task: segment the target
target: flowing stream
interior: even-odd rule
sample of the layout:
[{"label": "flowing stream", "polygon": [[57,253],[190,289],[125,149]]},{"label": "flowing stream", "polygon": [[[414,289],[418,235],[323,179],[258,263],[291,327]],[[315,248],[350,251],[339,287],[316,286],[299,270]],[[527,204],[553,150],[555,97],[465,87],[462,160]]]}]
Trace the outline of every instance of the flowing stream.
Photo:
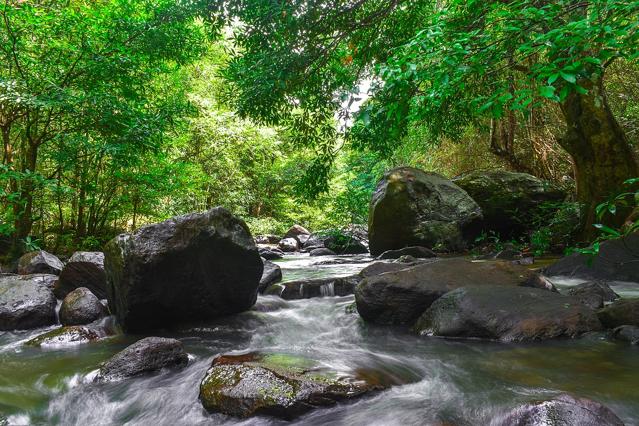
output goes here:
[{"label": "flowing stream", "polygon": [[[470,340],[451,340],[419,337],[397,328],[368,326],[346,309],[354,300],[349,296],[286,301],[272,297],[260,297],[255,310],[221,320],[163,331],[155,335],[180,338],[191,357],[188,367],[113,383],[96,385],[91,382],[99,364],[142,336],[118,336],[96,343],[72,347],[41,349],[23,347],[24,341],[48,329],[0,333],[0,411],[11,425],[207,425],[228,424],[261,425],[269,424],[332,425],[486,425],[498,414],[524,402],[550,397],[563,392],[594,399],[608,406],[629,425],[639,425],[639,347],[609,341],[596,334],[578,340],[523,344],[508,344]],[[267,418],[255,418],[242,421],[217,414],[206,414],[198,400],[199,384],[215,354],[245,350],[258,350],[300,355],[312,358],[338,371],[356,371],[380,377],[394,384],[390,389],[350,403],[313,411],[291,423]],[[286,280],[351,275],[367,265],[367,258],[353,257],[339,264],[317,265],[335,259],[294,256],[280,262]]]}]

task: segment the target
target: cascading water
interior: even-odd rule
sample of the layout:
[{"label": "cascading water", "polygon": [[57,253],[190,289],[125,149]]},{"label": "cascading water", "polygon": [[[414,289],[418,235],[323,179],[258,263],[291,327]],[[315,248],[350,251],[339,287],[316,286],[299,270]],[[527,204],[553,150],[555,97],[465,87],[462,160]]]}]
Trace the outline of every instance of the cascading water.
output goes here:
[{"label": "cascading water", "polygon": [[[636,392],[639,379],[639,347],[611,342],[596,335],[580,339],[529,344],[509,344],[471,340],[451,340],[418,337],[409,332],[389,327],[369,326],[345,309],[353,302],[353,297],[328,297],[291,301],[269,296],[260,297],[254,311],[207,323],[180,327],[157,334],[181,339],[190,356],[189,366],[181,370],[171,370],[119,382],[96,385],[91,382],[99,364],[142,336],[118,336],[98,343],[61,348],[40,349],[24,347],[22,343],[45,330],[0,333],[0,411],[10,424],[83,425],[206,425],[229,424],[254,425],[277,424],[324,425],[487,425],[498,414],[523,402],[545,398],[564,392],[594,399],[608,406],[629,425],[639,425],[639,399]],[[312,358],[338,372],[357,372],[392,385],[390,389],[352,403],[316,410],[290,423],[263,417],[242,420],[205,412],[198,399],[199,385],[215,354],[245,350],[280,352]],[[317,258],[293,257],[280,263],[286,280],[351,275],[366,264],[317,265]]]}]

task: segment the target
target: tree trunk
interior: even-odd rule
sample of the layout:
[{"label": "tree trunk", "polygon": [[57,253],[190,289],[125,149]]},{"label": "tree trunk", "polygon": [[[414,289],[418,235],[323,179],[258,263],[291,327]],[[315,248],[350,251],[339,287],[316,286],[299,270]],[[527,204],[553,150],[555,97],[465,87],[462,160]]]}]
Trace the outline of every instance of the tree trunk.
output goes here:
[{"label": "tree trunk", "polygon": [[[571,93],[562,104],[562,110],[568,127],[564,138],[560,140],[560,144],[573,157],[578,200],[585,205],[584,238],[592,237],[596,231],[593,225],[597,221],[595,210],[597,205],[623,189],[623,182],[628,179],[639,176],[639,169],[636,158],[623,130],[614,117],[606,99],[602,78],[595,82],[588,80],[579,81],[579,85],[587,89],[587,94]],[[620,211],[616,217],[610,219],[612,224],[621,225],[624,218]]]},{"label": "tree trunk", "polygon": [[[11,251],[12,255],[16,256],[20,254],[22,250],[22,241],[30,234],[33,223],[33,201],[35,186],[32,178],[25,178],[20,182],[19,189],[19,201],[15,203],[13,207],[14,219],[14,232],[13,245]],[[36,169],[38,149],[37,145],[31,143],[27,143],[24,161],[22,165],[22,172],[30,171],[34,173]]]}]

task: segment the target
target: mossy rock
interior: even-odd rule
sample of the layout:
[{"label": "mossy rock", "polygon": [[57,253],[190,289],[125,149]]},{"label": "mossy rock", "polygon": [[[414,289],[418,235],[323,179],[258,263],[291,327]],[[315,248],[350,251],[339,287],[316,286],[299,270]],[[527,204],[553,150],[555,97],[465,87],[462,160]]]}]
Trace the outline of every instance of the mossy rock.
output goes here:
[{"label": "mossy rock", "polygon": [[200,399],[207,410],[244,418],[259,415],[267,415],[289,420],[318,407],[332,405],[339,401],[351,399],[382,388],[380,384],[371,384],[353,377],[338,377],[336,373],[323,368],[317,363],[306,358],[285,354],[248,353],[240,355],[226,355],[215,358],[200,387]]},{"label": "mossy rock", "polygon": [[100,332],[94,329],[84,326],[65,326],[50,331],[36,337],[26,342],[25,345],[35,347],[58,346],[62,346],[82,344],[93,342],[98,340],[102,337]]}]

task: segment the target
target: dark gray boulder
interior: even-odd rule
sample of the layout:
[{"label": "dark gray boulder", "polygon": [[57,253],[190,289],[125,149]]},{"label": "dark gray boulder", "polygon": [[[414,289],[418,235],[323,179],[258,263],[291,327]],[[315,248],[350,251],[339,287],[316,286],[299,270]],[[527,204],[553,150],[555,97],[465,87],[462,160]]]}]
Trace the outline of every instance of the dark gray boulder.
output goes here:
[{"label": "dark gray boulder", "polygon": [[83,287],[87,288],[100,299],[107,298],[106,287],[106,276],[104,266],[104,254],[101,252],[75,252],[64,267],[60,275],[58,282],[55,287],[54,292],[59,299],[64,299],[68,293],[78,288]]},{"label": "dark gray boulder", "polygon": [[294,238],[285,238],[280,241],[278,245],[279,249],[283,251],[284,252],[294,252],[299,250],[299,242]]},{"label": "dark gray boulder", "polygon": [[261,247],[258,249],[261,257],[268,260],[275,260],[282,259],[284,254],[282,251],[276,248],[269,248]]},{"label": "dark gray boulder", "polygon": [[300,280],[286,282],[273,285],[266,289],[264,294],[278,296],[284,299],[289,300],[305,299],[319,297],[346,296],[352,294],[359,280],[359,276],[349,276],[351,277],[333,278],[324,278]]},{"label": "dark gray boulder", "polygon": [[218,207],[203,213],[195,213],[176,217],[160,223],[143,227],[131,234],[123,234],[110,241],[105,247],[105,267],[107,275],[107,292],[109,308],[117,317],[125,331],[142,331],[187,321],[203,320],[236,313],[250,309],[256,300],[259,283],[263,270],[263,264],[246,224],[223,208]]},{"label": "dark gray boulder", "polygon": [[56,323],[56,299],[51,289],[39,277],[9,275],[0,277],[0,330],[29,329],[52,325]]},{"label": "dark gray boulder", "polygon": [[595,312],[569,296],[536,288],[488,285],[484,286],[462,287],[445,294],[431,305],[418,320],[414,328],[420,334],[460,338],[481,338],[505,341],[509,342],[543,340],[555,338],[573,338],[587,332],[601,330],[602,326]]},{"label": "dark gray boulder", "polygon": [[356,254],[365,254],[369,252],[368,247],[365,242],[352,235],[343,234],[329,235],[324,241],[324,246],[337,254],[343,255]]},{"label": "dark gray boulder", "polygon": [[608,408],[598,402],[583,398],[578,398],[565,394],[549,400],[525,404],[513,410],[501,418],[495,419],[491,422],[491,426],[624,426],[623,421]]},{"label": "dark gray boulder", "polygon": [[610,302],[620,298],[610,287],[607,283],[600,281],[591,282],[583,283],[571,288],[567,292],[567,294],[577,298],[579,300],[585,305],[595,310],[603,307],[605,302]]},{"label": "dark gray boulder", "polygon": [[54,255],[42,250],[38,250],[27,253],[20,257],[18,264],[18,273],[22,275],[33,274],[48,274],[59,275],[64,266],[61,260]]},{"label": "dark gray boulder", "polygon": [[639,282],[639,231],[622,238],[605,241],[600,244],[599,254],[595,256],[575,253],[561,259],[554,264],[546,268],[544,272],[546,276],[563,276],[579,278],[589,280],[622,281]]},{"label": "dark gray boulder", "polygon": [[136,376],[165,368],[185,366],[188,362],[188,356],[179,340],[167,338],[155,337],[147,337],[136,342],[114,356],[108,361],[102,365],[95,380],[98,382],[113,381]]},{"label": "dark gray boulder", "polygon": [[262,292],[268,287],[282,280],[282,272],[280,266],[266,259],[262,259],[264,267],[262,276],[259,285],[259,291]]},{"label": "dark gray boulder", "polygon": [[320,256],[327,256],[336,255],[336,253],[329,249],[324,247],[325,248],[318,248],[314,249],[309,252],[309,255],[313,257]]},{"label": "dark gray boulder", "polygon": [[437,299],[452,290],[460,287],[493,285],[510,286],[528,286],[552,289],[539,275],[523,267],[506,262],[474,262],[461,258],[450,258],[422,262],[415,264],[373,264],[363,270],[361,274],[368,275],[355,289],[355,298],[359,314],[365,321],[382,324],[412,325],[419,316]]},{"label": "dark gray boulder", "polygon": [[493,170],[491,171],[478,171],[467,174],[454,180],[454,183],[467,192],[480,206],[483,214],[482,229],[495,232],[506,238],[519,236],[530,230],[535,228],[535,220],[544,213],[541,209],[543,203],[564,201],[566,193],[553,184],[526,173],[519,173],[502,170]]},{"label": "dark gray boulder", "polygon": [[394,250],[389,250],[382,253],[378,258],[382,260],[387,259],[398,259],[404,256],[410,256],[417,259],[424,258],[431,258],[436,257],[436,254],[431,250],[427,248],[418,246],[412,246]]},{"label": "dark gray boulder", "polygon": [[201,383],[199,398],[206,410],[242,418],[264,415],[290,420],[319,407],[334,405],[339,402],[357,398],[371,392],[383,389],[383,385],[367,382],[365,378],[347,376],[326,370],[312,360],[284,354],[271,354],[250,353],[238,355],[225,355],[216,357]]},{"label": "dark gray boulder", "polygon": [[64,299],[61,306],[59,314],[61,324],[66,326],[75,325],[82,325],[91,323],[108,315],[108,313],[104,306],[96,296],[88,288],[80,287],[70,292]]},{"label": "dark gray boulder", "polygon": [[387,172],[377,186],[371,200],[369,218],[369,241],[371,254],[377,256],[385,251],[399,249],[409,246],[420,246],[452,251],[457,251],[465,248],[467,235],[472,232],[482,217],[481,208],[465,191],[449,180],[435,173],[427,173],[417,169],[408,167],[402,167]]},{"label": "dark gray boulder", "polygon": [[639,326],[639,298],[633,299],[625,299],[619,300],[605,307],[597,312],[599,319],[604,326],[608,328],[613,328],[624,325],[628,325]]},{"label": "dark gray boulder", "polygon": [[627,342],[633,345],[639,345],[639,326],[624,325],[619,327],[618,327],[613,330],[613,337],[618,340]]}]

